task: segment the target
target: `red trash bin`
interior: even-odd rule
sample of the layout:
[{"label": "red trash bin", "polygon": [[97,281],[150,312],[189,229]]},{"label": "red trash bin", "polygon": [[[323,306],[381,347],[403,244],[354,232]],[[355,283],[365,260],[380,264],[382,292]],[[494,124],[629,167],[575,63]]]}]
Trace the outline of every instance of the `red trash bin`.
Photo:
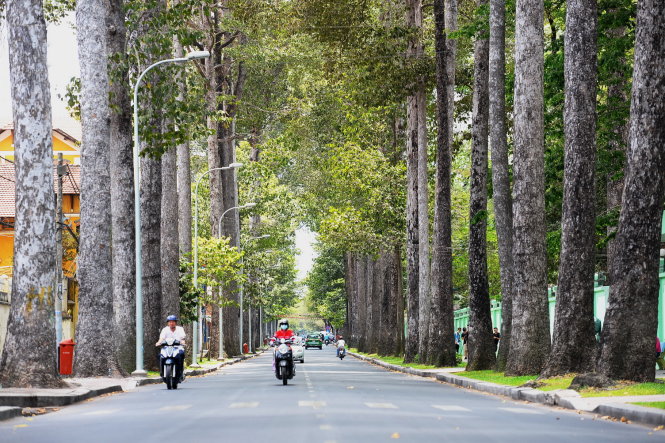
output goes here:
[{"label": "red trash bin", "polygon": [[247,343],[244,343],[243,346],[243,353],[245,354],[249,353],[249,348]]},{"label": "red trash bin", "polygon": [[67,339],[60,342],[59,347],[59,369],[61,375],[71,375],[73,366],[73,356],[75,343],[72,339]]}]

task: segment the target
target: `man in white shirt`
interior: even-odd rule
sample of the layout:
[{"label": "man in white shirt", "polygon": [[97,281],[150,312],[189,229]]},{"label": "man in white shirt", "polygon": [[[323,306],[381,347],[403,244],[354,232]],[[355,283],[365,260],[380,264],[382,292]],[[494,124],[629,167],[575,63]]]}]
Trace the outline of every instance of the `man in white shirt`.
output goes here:
[{"label": "man in white shirt", "polygon": [[339,357],[340,349],[345,348],[345,341],[344,341],[342,336],[340,335],[338,340],[337,343],[337,357]]},{"label": "man in white shirt", "polygon": [[[169,315],[167,318],[167,326],[162,329],[159,339],[156,344],[156,346],[161,346],[168,338],[172,338],[180,343],[177,358],[177,373],[181,375],[181,381],[184,381],[184,349],[186,334],[183,327],[177,325],[177,316],[173,315]],[[161,369],[161,357],[160,360],[160,373]]]}]

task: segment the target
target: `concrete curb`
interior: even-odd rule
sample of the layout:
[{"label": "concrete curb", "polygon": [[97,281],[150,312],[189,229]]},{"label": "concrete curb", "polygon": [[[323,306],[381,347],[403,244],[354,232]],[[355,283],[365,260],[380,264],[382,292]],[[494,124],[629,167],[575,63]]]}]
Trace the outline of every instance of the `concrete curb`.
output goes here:
[{"label": "concrete curb", "polygon": [[504,385],[486,382],[448,373],[440,373],[428,370],[423,370],[386,363],[380,360],[347,351],[348,354],[356,358],[385,368],[394,371],[422,377],[433,378],[439,381],[470,389],[508,397],[512,399],[553,406],[557,406],[573,410],[581,410],[615,418],[651,425],[665,425],[665,410],[618,403],[601,404],[589,409],[579,409],[581,397],[576,391],[570,390],[541,391],[537,389]]},{"label": "concrete curb", "polygon": [[[3,393],[0,389],[0,420],[4,420],[20,416],[23,408],[52,407],[64,406],[83,401],[95,397],[114,392],[124,392],[122,385],[118,384],[95,389],[89,389],[81,387],[68,390],[63,390],[64,392],[56,392],[45,394],[24,392],[7,392]],[[214,372],[223,367],[234,364],[260,355],[265,351],[263,350],[251,356],[242,356],[210,367],[191,370],[185,372],[187,376],[198,376]],[[136,379],[136,387],[163,383],[160,377],[148,377]]]},{"label": "concrete curb", "polygon": [[97,389],[78,388],[67,392],[59,393],[42,394],[18,393],[0,393],[0,405],[6,406],[25,407],[52,407],[69,405],[78,402],[94,397],[114,392],[124,391],[121,385],[113,385]]},{"label": "concrete curb", "polygon": [[5,420],[19,416],[21,416],[22,412],[22,408],[18,407],[2,406],[0,406],[0,421]]}]

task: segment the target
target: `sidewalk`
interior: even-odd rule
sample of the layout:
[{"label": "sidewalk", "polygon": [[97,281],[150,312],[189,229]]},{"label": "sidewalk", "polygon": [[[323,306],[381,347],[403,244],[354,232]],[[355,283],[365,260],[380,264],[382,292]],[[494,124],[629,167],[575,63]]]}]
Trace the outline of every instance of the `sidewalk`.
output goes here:
[{"label": "sidewalk", "polygon": [[[161,377],[97,378],[68,378],[64,379],[70,387],[57,389],[19,388],[0,388],[0,421],[22,415],[24,408],[43,408],[64,406],[106,394],[118,392],[127,392],[145,385],[162,383]],[[211,365],[207,365],[200,368],[185,370],[185,375],[189,377],[202,375],[216,371],[222,367],[236,363],[261,354],[264,351],[259,351],[256,355],[237,357]]]},{"label": "sidewalk", "polygon": [[[444,382],[462,387],[493,394],[507,396],[514,400],[526,401],[593,413],[603,416],[611,417],[624,421],[631,421],[651,425],[665,425],[665,409],[646,407],[630,404],[634,402],[642,402],[665,401],[665,395],[626,396],[604,397],[592,397],[582,398],[577,391],[567,389],[563,390],[543,391],[537,389],[496,384],[469,378],[463,376],[464,368],[418,369],[391,364],[383,361],[347,351],[349,355],[393,371],[401,372],[417,376],[432,378]],[[665,378],[665,371],[657,371],[656,378]]]}]

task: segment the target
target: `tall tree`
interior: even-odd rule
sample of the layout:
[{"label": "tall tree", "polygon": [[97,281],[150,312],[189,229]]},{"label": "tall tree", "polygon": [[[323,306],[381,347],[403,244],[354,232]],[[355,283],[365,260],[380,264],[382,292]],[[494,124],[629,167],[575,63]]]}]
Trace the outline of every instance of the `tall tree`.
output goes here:
[{"label": "tall tree", "polygon": [[594,294],[593,290],[595,258],[595,198],[596,123],[596,23],[597,11],[596,0],[568,0],[566,7],[566,26],[564,50],[565,99],[564,116],[565,149],[564,174],[564,194],[562,224],[562,247],[560,259],[552,350],[543,373],[544,376],[560,375],[572,372],[585,372],[593,369],[596,346],[594,327]]},{"label": "tall tree", "polygon": [[[483,26],[476,36],[474,43],[474,80],[472,114],[472,139],[470,191],[469,266],[468,270],[470,287],[469,300],[470,317],[469,322],[470,327],[468,344],[469,352],[467,370],[481,370],[493,368],[495,361],[495,351],[492,335],[492,327],[487,270],[487,185],[488,163],[488,96],[489,92],[488,85],[489,42],[487,30]],[[487,7],[488,0],[477,0],[478,8]]]},{"label": "tall tree", "polygon": [[[418,197],[419,175],[418,162],[419,158],[418,143],[418,124],[417,99],[415,95],[410,95],[407,99],[406,161],[407,175],[407,200],[406,205],[407,239],[406,251],[407,261],[407,307],[408,319],[404,361],[409,362],[414,361],[419,353],[420,315],[419,278],[420,274],[419,257],[419,226]],[[415,11],[412,4],[407,13],[407,23],[415,23]],[[415,57],[415,43],[409,41],[408,56]]]},{"label": "tall tree", "polygon": [[110,130],[109,85],[107,57],[107,4],[102,0],[81,0],[76,3],[76,21],[78,32],[78,48],[81,71],[81,119],[83,136],[81,150],[81,230],[78,260],[79,300],[79,313],[76,332],[77,349],[75,354],[74,371],[79,377],[106,376],[120,373],[114,351],[112,330],[114,321],[111,243],[111,228],[110,161],[109,156]]},{"label": "tall tree", "polygon": [[55,257],[55,202],[53,184],[53,162],[51,112],[46,50],[47,46],[46,31],[42,1],[11,0],[7,2],[6,16],[8,25],[9,61],[16,161],[16,205],[12,299],[5,342],[0,363],[0,382],[3,387],[60,387],[62,383],[58,377],[54,320],[54,296],[56,288]]},{"label": "tall tree", "polygon": [[169,314],[179,315],[179,247],[178,220],[179,216],[178,207],[177,172],[177,156],[176,147],[171,147],[162,155],[161,162],[162,194],[160,225],[161,242],[160,247],[161,255],[161,285],[162,289],[161,316],[164,320]]},{"label": "tall tree", "polygon": [[493,197],[495,220],[498,242],[502,300],[502,314],[501,339],[497,359],[497,369],[501,371],[505,369],[510,347],[512,319],[513,270],[513,235],[512,202],[506,130],[505,75],[506,64],[505,59],[505,0],[490,0],[489,75],[489,134],[491,151]]},{"label": "tall tree", "polygon": [[[407,163],[409,186],[407,210],[408,217],[413,218],[409,213],[414,210],[417,214],[417,225],[412,220],[407,223],[418,231],[417,237],[418,285],[417,289],[418,293],[418,352],[420,359],[424,358],[427,351],[427,343],[426,338],[429,332],[430,265],[429,248],[429,223],[428,198],[426,105],[424,77],[415,68],[412,82],[409,86],[411,92],[407,98]],[[407,56],[411,61],[414,68],[418,66],[418,62],[422,59],[424,52],[421,36],[423,23],[422,10],[422,4],[420,0],[408,0],[406,11],[406,24],[411,33],[407,49]],[[409,349],[406,360],[414,358],[413,349]],[[413,239],[414,234],[407,234]],[[411,197],[415,197],[415,201],[411,201]],[[409,334],[409,343],[412,339]],[[415,296],[409,293],[409,297]]]},{"label": "tall tree", "polygon": [[611,286],[610,297],[601,339],[601,354],[599,371],[612,378],[639,381],[651,381],[655,377],[654,348],[658,319],[658,273],[660,228],[665,190],[665,72],[662,68],[665,63],[665,0],[640,0],[638,4],[632,96],[631,101],[630,146],[621,213],[615,246],[623,253],[612,258],[611,273],[614,279]]},{"label": "tall tree", "polygon": [[454,318],[453,305],[451,230],[451,178],[451,139],[449,135],[449,115],[452,111],[449,106],[447,82],[449,73],[447,67],[448,55],[445,22],[445,11],[444,0],[435,0],[434,5],[435,22],[436,78],[437,140],[437,151],[435,200],[432,257],[431,316],[429,333],[428,362],[438,366],[455,366],[455,351],[453,333]]},{"label": "tall tree", "polygon": [[130,372],[135,369],[135,277],[135,236],[133,223],[127,222],[135,217],[134,199],[132,123],[126,50],[127,42],[125,19],[125,0],[111,0],[109,2],[107,51],[109,62],[109,103],[111,110],[109,118],[110,134],[109,145],[110,171],[111,179],[110,183],[112,240],[113,298],[114,311],[113,342],[118,363],[123,370]]},{"label": "tall tree", "polygon": [[514,233],[513,254],[515,271],[511,347],[505,373],[513,375],[538,374],[543,367],[550,349],[550,340],[548,316],[546,247],[545,240],[543,84],[543,67],[544,63],[543,48],[543,0],[518,0],[516,10],[514,118],[514,164],[513,213]]}]

